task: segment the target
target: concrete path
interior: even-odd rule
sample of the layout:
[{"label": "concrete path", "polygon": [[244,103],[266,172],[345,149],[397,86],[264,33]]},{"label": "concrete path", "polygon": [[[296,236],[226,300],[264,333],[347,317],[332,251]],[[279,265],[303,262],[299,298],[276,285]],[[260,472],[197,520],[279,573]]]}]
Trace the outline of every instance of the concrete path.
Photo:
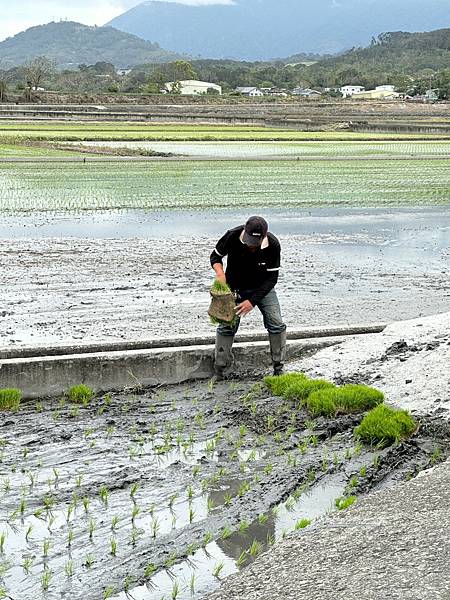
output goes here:
[{"label": "concrete path", "polygon": [[239,574],[227,579],[222,589],[210,596],[210,600],[440,600],[450,599],[450,504],[448,491],[450,487],[450,461],[441,466],[425,472],[414,480],[374,494],[342,513],[335,513],[300,534],[292,536],[262,556],[250,567]]}]

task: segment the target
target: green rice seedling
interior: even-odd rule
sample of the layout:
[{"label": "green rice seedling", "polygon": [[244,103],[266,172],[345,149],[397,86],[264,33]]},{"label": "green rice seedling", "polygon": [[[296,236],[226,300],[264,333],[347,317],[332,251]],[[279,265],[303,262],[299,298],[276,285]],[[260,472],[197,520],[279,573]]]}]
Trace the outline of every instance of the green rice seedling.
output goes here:
[{"label": "green rice seedling", "polygon": [[186,555],[189,556],[193,555],[198,549],[198,545],[194,542],[193,542],[189,544],[186,549]]},{"label": "green rice seedling", "polygon": [[241,474],[245,473],[247,469],[247,467],[246,463],[241,463],[239,467],[239,470]]},{"label": "green rice seedling", "polygon": [[85,496],[84,498],[83,496],[82,502],[84,510],[87,513],[89,510],[90,502],[89,498]]},{"label": "green rice seedling", "polygon": [[286,501],[285,504],[286,510],[288,510],[290,512],[294,510],[296,503],[295,499],[291,494]]},{"label": "green rice seedling", "polygon": [[83,404],[83,406],[87,406],[94,396],[93,389],[83,384],[73,386],[69,389],[67,394],[70,401],[79,404]]},{"label": "green rice seedling", "polygon": [[224,504],[225,506],[229,506],[231,503],[233,498],[231,493],[230,492],[226,492],[224,496]]},{"label": "green rice seedling", "polygon": [[225,562],[221,561],[220,562],[216,564],[213,570],[213,576],[218,579],[220,579],[220,575],[224,567],[224,563]]},{"label": "green rice seedling", "polygon": [[298,381],[306,380],[306,376],[302,373],[288,373],[281,376],[269,376],[264,378],[264,383],[275,396],[283,396],[289,386]]},{"label": "green rice seedling", "polygon": [[112,517],[111,525],[111,529],[113,532],[115,531],[120,520],[118,516],[116,515]]},{"label": "green rice seedling", "polygon": [[29,478],[30,484],[30,488],[33,488],[37,481],[37,475],[30,471],[28,472],[27,473],[27,477]]},{"label": "green rice seedling", "polygon": [[4,493],[6,494],[10,491],[11,487],[10,479],[9,478],[5,478],[2,482],[2,485]]},{"label": "green rice seedling", "polygon": [[193,509],[191,505],[189,507],[189,523],[193,523],[195,519],[196,513],[194,509]]},{"label": "green rice seedling", "polygon": [[28,542],[31,536],[33,530],[33,526],[31,523],[27,528],[26,532],[25,537],[26,542]]},{"label": "green rice seedling", "polygon": [[238,528],[239,533],[245,533],[249,528],[250,524],[245,520],[243,520],[239,523]]},{"label": "green rice seedling", "polygon": [[104,590],[103,595],[103,600],[109,600],[115,593],[116,592],[115,587],[111,586],[109,586]]},{"label": "green rice seedling", "polygon": [[380,465],[380,457],[381,456],[377,455],[375,456],[374,457],[372,463],[374,467],[374,468],[378,469]]},{"label": "green rice seedling", "polygon": [[255,558],[261,553],[262,549],[262,544],[255,539],[254,539],[251,545],[248,550],[248,552],[252,558]]},{"label": "green rice seedling", "polygon": [[73,577],[74,573],[74,569],[73,562],[74,561],[70,560],[66,562],[65,567],[64,569],[67,577],[69,578]]},{"label": "green rice seedling", "polygon": [[356,445],[355,445],[353,450],[353,454],[355,457],[359,457],[361,453],[363,448],[363,444],[359,441],[357,441]]},{"label": "green rice seedling", "polygon": [[269,517],[267,514],[263,513],[262,513],[258,515],[258,522],[262,525],[266,523],[268,521]]},{"label": "green rice seedling", "polygon": [[292,495],[296,502],[297,501],[298,501],[305,489],[305,486],[301,486],[297,488],[292,492]]},{"label": "green rice seedling", "polygon": [[233,530],[229,527],[225,526],[221,532],[220,536],[222,540],[225,540],[229,538],[233,534]]},{"label": "green rice seedling", "polygon": [[356,496],[349,496],[347,497],[340,497],[335,500],[335,505],[338,510],[344,510],[356,502],[357,499]]},{"label": "green rice seedling", "polygon": [[131,575],[127,575],[124,580],[123,589],[127,595],[130,589],[134,584],[134,579]]},{"label": "green rice seedling", "polygon": [[133,525],[131,533],[131,544],[133,547],[136,546],[137,541],[139,533],[139,530],[135,527]]},{"label": "green rice seedling", "polygon": [[366,477],[367,473],[367,466],[363,465],[360,469],[359,473],[362,478]]},{"label": "green rice seedling", "polygon": [[72,544],[72,542],[74,538],[74,533],[72,527],[69,527],[68,532],[68,537],[67,546],[70,548]]},{"label": "green rice seedling", "polygon": [[312,420],[305,420],[304,424],[305,428],[306,429],[312,432],[316,429],[317,423],[316,425],[316,421]]},{"label": "green rice seedling", "polygon": [[133,484],[130,489],[130,496],[134,501],[137,491],[138,493],[139,488],[139,484],[137,482]]},{"label": "green rice seedling", "polygon": [[272,415],[268,415],[266,421],[266,427],[268,432],[274,431],[273,430],[276,424],[276,417]]},{"label": "green rice seedling", "polygon": [[213,540],[213,536],[211,532],[206,532],[204,536],[202,544],[204,548],[206,546]]},{"label": "green rice seedling", "polygon": [[354,431],[355,436],[361,441],[371,445],[378,444],[382,446],[387,446],[410,436],[417,430],[417,424],[407,411],[394,409],[389,407],[384,404],[380,404],[366,415],[361,423]]},{"label": "green rice seedling", "polygon": [[195,594],[195,584],[197,577],[195,573],[192,573],[190,578],[189,585],[190,592],[191,596],[194,596]]},{"label": "green rice seedling", "polygon": [[192,475],[194,478],[197,477],[200,472],[200,466],[196,465],[192,468]]},{"label": "green rice seedling", "polygon": [[89,521],[88,526],[89,540],[92,541],[93,539],[93,535],[96,529],[96,523],[92,517]]},{"label": "green rice seedling", "polygon": [[24,460],[26,460],[29,454],[29,449],[28,447],[24,447],[22,453]]},{"label": "green rice seedling", "polygon": [[338,455],[335,451],[333,454],[333,464],[336,469],[340,463],[340,460]]},{"label": "green rice seedling", "polygon": [[264,472],[266,475],[270,475],[272,473],[273,469],[273,465],[272,463],[268,463],[264,468]]},{"label": "green rice seedling", "polygon": [[170,510],[172,510],[175,502],[176,501],[178,497],[178,493],[174,493],[176,494],[171,495],[169,499],[169,503],[168,505]]},{"label": "green rice seedling", "polygon": [[297,448],[301,453],[303,455],[307,453],[308,449],[308,442],[306,439],[304,442],[300,443],[297,444]]},{"label": "green rice seedling", "polygon": [[192,500],[194,496],[194,490],[192,486],[190,484],[187,489],[187,497],[189,501],[193,501]]},{"label": "green rice seedling", "polygon": [[350,460],[352,457],[352,450],[350,449],[346,449],[345,454],[345,458],[346,460]]},{"label": "green rice seedling", "polygon": [[384,396],[382,392],[368,386],[349,384],[338,388],[325,386],[321,389],[312,392],[306,399],[306,404],[309,411],[313,416],[319,415],[328,416],[333,416],[339,412],[348,413],[363,412],[373,408],[383,402]]},{"label": "green rice seedling", "polygon": [[133,506],[131,517],[131,522],[134,524],[136,517],[140,514],[141,510],[137,505]]},{"label": "green rice seedling", "polygon": [[29,575],[31,568],[33,564],[33,559],[30,557],[26,557],[23,561],[22,568],[26,575]]},{"label": "green rice seedling", "polygon": [[49,558],[48,557],[50,546],[50,541],[49,539],[45,539],[43,542],[43,558],[45,559]]},{"label": "green rice seedling", "polygon": [[176,562],[178,558],[177,554],[175,551],[171,553],[165,562],[164,565],[167,569],[170,569]]},{"label": "green rice seedling", "polygon": [[117,553],[117,542],[115,538],[113,537],[111,538],[110,539],[110,554],[115,557]]},{"label": "green rice seedling", "polygon": [[209,393],[211,394],[213,392],[215,385],[215,381],[212,377],[208,382],[207,387]]},{"label": "green rice seedling", "polygon": [[195,415],[194,420],[197,426],[201,429],[205,429],[205,426],[204,415],[201,411]]},{"label": "green rice seedling", "polygon": [[11,411],[16,411],[19,409],[21,400],[22,398],[22,394],[20,390],[15,388],[4,388],[0,390],[0,410]]},{"label": "green rice seedling", "polygon": [[44,570],[41,576],[41,587],[44,592],[47,592],[49,589],[52,576],[52,572],[48,569],[44,569]]},{"label": "green rice seedling", "polygon": [[236,566],[239,568],[243,567],[248,560],[248,556],[247,551],[242,551],[238,558],[236,562]]},{"label": "green rice seedling", "polygon": [[150,579],[154,574],[156,572],[156,568],[154,564],[152,563],[148,563],[146,567],[144,572],[144,576],[146,579]]},{"label": "green rice seedling", "polygon": [[287,462],[288,466],[293,467],[295,468],[297,465],[297,457],[292,453],[288,453],[287,456]]},{"label": "green rice seedling", "polygon": [[76,405],[72,407],[71,413],[73,417],[77,417],[78,416],[80,411],[80,407],[77,405]]},{"label": "green rice seedling", "polygon": [[283,442],[284,440],[283,436],[280,432],[276,432],[274,435],[274,441],[279,444]]},{"label": "green rice seedling", "polygon": [[19,513],[22,517],[24,515],[26,508],[26,500],[23,498],[22,498],[19,503]]},{"label": "green rice seedling", "polygon": [[37,412],[42,412],[43,410],[43,406],[42,402],[38,401],[37,403],[36,401],[35,408]]},{"label": "green rice seedling", "polygon": [[253,477],[253,483],[257,484],[260,483],[261,479],[260,475],[257,473],[255,473]]},{"label": "green rice seedling", "polygon": [[151,532],[153,539],[156,539],[158,532],[160,528],[160,524],[158,518],[154,518],[152,521],[151,526]]},{"label": "green rice seedling", "polygon": [[333,399],[329,393],[325,393],[322,391],[316,391],[306,398],[306,405],[309,412],[312,416],[324,416],[329,417],[335,415],[337,411],[336,405]]},{"label": "green rice seedling", "polygon": [[70,503],[67,508],[66,519],[66,521],[68,524],[72,516],[74,509],[74,505],[71,503]]},{"label": "green rice seedling", "polygon": [[84,563],[84,565],[89,569],[91,568],[95,561],[93,555],[89,554],[87,554]]},{"label": "green rice seedling", "polygon": [[299,530],[303,529],[307,527],[311,524],[311,520],[305,518],[296,522],[295,526],[295,530]]},{"label": "green rice seedling", "polygon": [[242,482],[239,487],[238,492],[238,496],[241,497],[251,490],[251,486],[249,482]]},{"label": "green rice seedling", "polygon": [[47,524],[48,529],[51,534],[52,532],[52,527],[56,519],[56,517],[55,516],[51,514],[48,519]]},{"label": "green rice seedling", "polygon": [[310,445],[315,448],[317,448],[319,443],[319,439],[318,439],[317,435],[311,435],[308,440]]},{"label": "green rice seedling", "polygon": [[310,483],[314,482],[314,481],[316,477],[316,473],[314,469],[312,468],[308,470],[307,475],[307,481]]},{"label": "green rice seedling", "polygon": [[3,554],[4,554],[4,549],[7,536],[6,532],[4,530],[0,535],[0,553]]},{"label": "green rice seedling", "polygon": [[180,592],[180,588],[178,583],[176,579],[173,583],[171,594],[171,600],[175,600],[177,599]]},{"label": "green rice seedling", "polygon": [[431,466],[435,466],[435,465],[443,460],[443,454],[440,448],[438,446],[433,452],[429,460],[429,465]]},{"label": "green rice seedling", "polygon": [[101,498],[106,508],[108,505],[109,491],[105,485],[103,483],[99,491],[100,498]]}]

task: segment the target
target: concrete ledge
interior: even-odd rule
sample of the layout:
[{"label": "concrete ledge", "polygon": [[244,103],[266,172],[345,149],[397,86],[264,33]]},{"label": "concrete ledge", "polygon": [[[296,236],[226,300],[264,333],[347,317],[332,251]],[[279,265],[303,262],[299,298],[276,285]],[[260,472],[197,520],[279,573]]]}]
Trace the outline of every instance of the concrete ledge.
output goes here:
[{"label": "concrete ledge", "polygon": [[[137,350],[214,345],[215,335],[209,336],[178,336],[127,342],[122,341],[64,345],[23,347],[23,348],[0,349],[0,359],[25,358],[29,357],[52,356]],[[386,328],[386,324],[376,323],[368,325],[347,325],[332,327],[321,327],[288,329],[287,336],[288,340],[313,339],[327,337],[361,335],[373,333],[381,333]],[[250,342],[267,341],[267,331],[259,331],[248,334],[238,334],[235,342]]]},{"label": "concrete ledge", "polygon": [[[213,373],[214,345],[196,345],[188,347],[176,347],[121,351],[82,353],[69,355],[6,359],[0,362],[0,388],[13,387],[21,389],[24,398],[33,398],[60,395],[73,385],[83,383],[98,391],[152,386],[177,383],[193,379],[209,379]],[[236,364],[234,371],[238,374],[250,371],[262,371],[271,365],[267,341],[264,342],[236,343],[233,350]],[[324,337],[317,340],[306,339],[288,342],[287,355],[288,360],[293,360],[342,341],[343,337]]]}]

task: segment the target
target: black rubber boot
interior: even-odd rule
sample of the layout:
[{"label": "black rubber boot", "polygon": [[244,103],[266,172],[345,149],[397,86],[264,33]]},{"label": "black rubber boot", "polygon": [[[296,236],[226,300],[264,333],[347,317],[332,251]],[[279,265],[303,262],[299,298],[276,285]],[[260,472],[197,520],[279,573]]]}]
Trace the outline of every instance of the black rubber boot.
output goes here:
[{"label": "black rubber boot", "polygon": [[286,330],[278,334],[273,334],[269,333],[269,338],[271,355],[273,366],[273,372],[274,376],[279,376],[283,374],[284,364],[286,353]]},{"label": "black rubber boot", "polygon": [[214,370],[214,381],[220,381],[224,379],[225,370],[233,364],[232,346],[234,341],[234,336],[225,336],[218,333],[216,335],[215,355]]}]

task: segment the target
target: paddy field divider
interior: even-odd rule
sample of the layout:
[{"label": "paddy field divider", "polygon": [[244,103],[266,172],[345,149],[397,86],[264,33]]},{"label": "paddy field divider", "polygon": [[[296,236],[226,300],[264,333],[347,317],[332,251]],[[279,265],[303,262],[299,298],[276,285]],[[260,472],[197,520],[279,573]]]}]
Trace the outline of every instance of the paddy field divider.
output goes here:
[{"label": "paddy field divider", "polygon": [[[61,395],[72,386],[83,383],[97,392],[129,388],[133,389],[179,383],[190,380],[208,379],[213,375],[214,336],[196,337],[184,336],[140,341],[79,344],[61,346],[8,349],[0,350],[0,388],[20,388],[24,398],[32,398]],[[348,337],[381,333],[386,324],[373,324],[352,326],[307,328],[288,331],[287,360],[295,360],[326,347],[334,345]],[[233,351],[235,362],[233,372],[240,376],[262,372],[270,367],[267,333],[258,332],[237,336]]]}]

